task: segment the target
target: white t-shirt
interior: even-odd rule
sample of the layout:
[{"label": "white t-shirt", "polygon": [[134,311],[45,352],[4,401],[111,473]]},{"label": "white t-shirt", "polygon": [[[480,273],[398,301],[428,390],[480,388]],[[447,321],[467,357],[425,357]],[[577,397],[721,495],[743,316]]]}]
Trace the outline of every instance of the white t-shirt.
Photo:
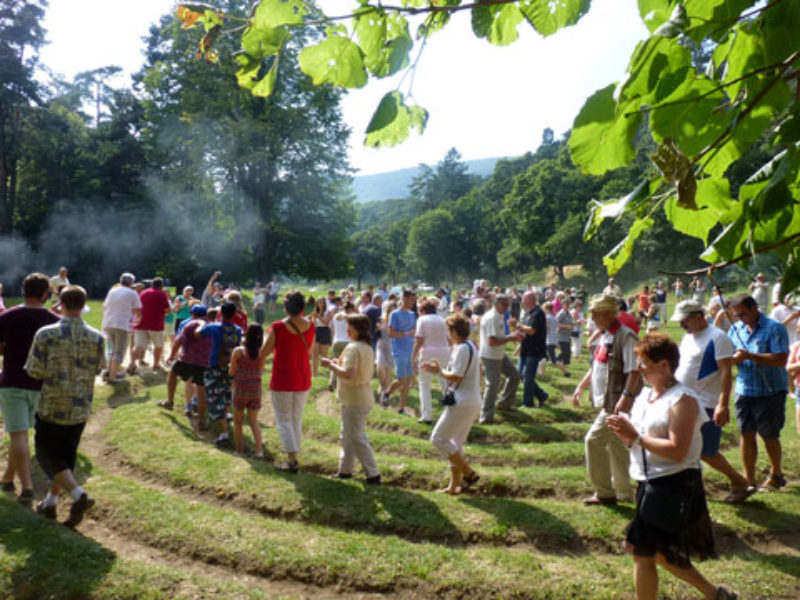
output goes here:
[{"label": "white t-shirt", "polygon": [[490,347],[489,338],[494,337],[500,339],[506,337],[504,320],[503,315],[492,308],[483,315],[480,322],[480,357],[497,360],[501,360],[505,355],[504,344]]},{"label": "white t-shirt", "polygon": [[351,342],[347,333],[347,315],[343,312],[341,312],[332,318],[333,332],[333,343],[346,343]]},{"label": "white t-shirt", "polygon": [[[653,392],[651,388],[645,387],[636,399],[632,408],[630,420],[639,434],[664,439],[669,438],[669,412],[684,394],[694,398],[692,391],[681,384],[677,384],[663,392],[661,397],[651,403],[649,400]],[[702,436],[699,429],[709,418],[696,398],[698,405],[698,417],[695,423],[690,449],[682,462],[676,462],[646,450],[647,470],[647,477],[645,473],[641,445],[633,444],[630,451],[630,464],[629,471],[631,478],[637,481],[643,481],[648,478],[653,479],[677,473],[690,468],[699,468],[702,448]]]},{"label": "white t-shirt", "polygon": [[450,309],[448,301],[446,296],[442,296],[439,300],[439,303],[437,309],[437,313],[443,320],[449,316]]},{"label": "white t-shirt", "polygon": [[781,282],[776,282],[772,289],[771,301],[773,305],[779,304],[781,300],[780,296],[780,292]]},{"label": "white t-shirt", "polygon": [[713,409],[717,404],[721,390],[721,374],[717,364],[718,360],[730,358],[734,355],[734,347],[729,337],[721,330],[713,326],[708,326],[697,334],[686,334],[680,344],[680,364],[674,376],[680,383],[689,388],[705,408]]},{"label": "white t-shirt", "polygon": [[753,299],[761,306],[765,306],[768,301],[769,292],[768,291],[768,284],[763,282],[756,281],[753,285],[752,294]]},{"label": "white t-shirt", "polygon": [[423,338],[423,343],[421,347],[420,356],[421,360],[428,360],[429,357],[434,358],[443,354],[447,355],[449,352],[447,327],[444,321],[439,315],[429,314],[423,314],[418,318],[416,328],[416,337]]},{"label": "white t-shirt", "polygon": [[132,288],[121,285],[110,290],[107,295],[103,307],[103,321],[102,325],[103,329],[119,329],[128,331],[132,330],[133,309],[141,309],[142,305],[138,293]]},{"label": "white t-shirt", "polygon": [[[769,317],[781,323],[792,314],[792,310],[784,304],[780,303],[771,310]],[[790,346],[794,343],[798,341],[797,330],[797,321],[792,321],[786,327]]]},{"label": "white t-shirt", "polygon": [[[592,365],[591,387],[593,406],[600,407],[604,406],[606,388],[608,383],[608,368],[609,354],[613,344],[613,335],[606,330],[596,339],[597,347]],[[634,350],[637,340],[632,336],[626,336],[623,346],[623,372],[626,374],[636,369],[636,356]]]},{"label": "white t-shirt", "polygon": [[[480,363],[477,350],[471,342],[454,345],[447,370],[455,373],[463,377],[455,390],[456,402],[463,405],[469,404],[474,405],[482,405],[482,400],[480,389]],[[468,345],[472,347],[472,359],[467,370],[470,353]]]}]

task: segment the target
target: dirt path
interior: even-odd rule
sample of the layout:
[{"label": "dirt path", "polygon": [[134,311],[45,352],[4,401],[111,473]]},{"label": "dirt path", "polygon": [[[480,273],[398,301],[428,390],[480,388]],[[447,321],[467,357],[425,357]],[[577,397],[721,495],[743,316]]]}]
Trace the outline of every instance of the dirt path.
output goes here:
[{"label": "dirt path", "polygon": [[[373,600],[387,597],[381,594],[341,592],[333,588],[319,587],[291,581],[278,581],[252,575],[221,565],[213,565],[169,552],[133,539],[110,527],[90,513],[78,529],[80,534],[92,539],[122,558],[154,566],[165,567],[183,576],[179,592],[189,597],[213,597],[217,592],[226,590],[226,582],[235,583],[240,586],[261,590],[271,598],[290,598],[299,600],[326,599]],[[184,496],[191,493],[184,490],[176,490],[157,481],[149,481],[134,469],[120,464],[106,444],[102,433],[111,418],[112,409],[104,407],[93,414],[85,429],[80,448],[81,453],[90,458],[93,464],[112,474],[135,480],[145,486],[169,495]],[[236,510],[230,503],[208,494],[194,494],[195,499],[226,506],[226,508]],[[193,576],[215,582],[214,589],[199,589],[192,580]],[[61,503],[61,517],[66,518],[66,503]],[[131,380],[133,395],[139,386]],[[400,594],[406,598],[416,598],[415,594]],[[270,409],[267,419],[272,417]],[[395,592],[391,597],[399,597]]]}]

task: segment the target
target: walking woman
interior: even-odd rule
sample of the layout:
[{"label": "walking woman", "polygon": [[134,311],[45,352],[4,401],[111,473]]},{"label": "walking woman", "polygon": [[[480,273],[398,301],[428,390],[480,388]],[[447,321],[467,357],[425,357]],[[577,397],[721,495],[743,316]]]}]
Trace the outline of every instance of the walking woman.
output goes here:
[{"label": "walking woman", "polygon": [[302,427],[302,415],[311,381],[310,351],[315,331],[314,324],[304,316],[305,299],[300,291],[291,291],[283,299],[283,307],[288,317],[273,323],[261,354],[267,356],[274,351],[270,384],[276,427],[284,450],[287,454],[288,463],[278,468],[295,473],[299,470],[298,455],[301,449]]},{"label": "walking woman", "polygon": [[313,376],[318,376],[318,367],[320,357],[327,357],[328,351],[332,342],[332,338],[330,326],[330,321],[335,313],[335,309],[328,310],[328,304],[325,298],[321,297],[317,301],[311,315],[311,318],[315,327],[315,338],[313,344]]},{"label": "walking woman", "polygon": [[450,484],[442,492],[455,495],[478,481],[479,476],[469,465],[463,450],[470,429],[479,416],[482,405],[482,398],[480,392],[480,362],[477,349],[469,339],[470,331],[470,323],[462,314],[453,313],[446,320],[449,336],[452,343],[452,351],[447,368],[442,368],[436,360],[422,364],[422,368],[430,373],[438,374],[445,378],[452,387],[455,403],[446,406],[435,427],[430,438],[433,445],[450,463]]},{"label": "walking woman", "polygon": [[713,534],[700,469],[702,442],[700,429],[707,416],[689,389],[678,383],[674,376],[679,362],[679,348],[666,334],[655,332],[646,335],[636,346],[641,373],[650,387],[645,387],[634,402],[629,421],[624,415],[610,415],[607,420],[608,426],[630,449],[630,476],[638,481],[636,512],[627,530],[626,545],[634,558],[634,583],[638,600],[656,600],[658,585],[657,564],[694,587],[708,600],[736,599],[738,595],[724,586],[714,586],[690,563],[690,552],[703,558],[715,555]]},{"label": "walking woman", "polygon": [[368,316],[350,312],[346,317],[347,331],[350,341],[337,359],[322,358],[322,365],[331,369],[331,373],[339,380],[337,396],[341,404],[342,418],[340,433],[341,450],[337,474],[333,477],[340,479],[348,479],[352,477],[356,458],[360,461],[366,473],[366,483],[373,485],[381,484],[380,473],[374,457],[372,448],[366,435],[366,418],[374,403],[371,381],[374,369],[374,353],[371,346],[370,323]]},{"label": "walking woman", "polygon": [[[448,330],[444,319],[437,314],[437,306],[429,300],[424,300],[419,307],[420,316],[417,322],[414,345],[412,352],[412,364],[422,364],[435,360],[440,364],[446,364],[451,350],[448,345]],[[419,373],[418,382],[420,409],[419,423],[433,424],[432,384],[434,375],[424,369]],[[438,378],[442,394],[446,391],[446,382],[441,374]]]},{"label": "walking woman", "polygon": [[261,407],[262,387],[262,374],[266,357],[265,347],[263,343],[263,329],[261,325],[256,323],[248,326],[243,345],[236,348],[231,355],[229,370],[229,376],[233,378],[234,432],[234,442],[236,454],[241,456],[243,452],[243,423],[245,410],[255,443],[255,458],[263,458],[262,438],[258,417],[258,413]]}]

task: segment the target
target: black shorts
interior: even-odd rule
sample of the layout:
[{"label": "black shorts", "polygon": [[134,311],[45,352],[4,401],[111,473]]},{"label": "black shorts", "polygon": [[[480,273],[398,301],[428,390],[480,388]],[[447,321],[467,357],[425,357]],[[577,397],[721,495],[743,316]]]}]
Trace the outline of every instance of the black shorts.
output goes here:
[{"label": "black shorts", "polygon": [[204,386],[204,376],[205,368],[201,366],[185,363],[181,361],[178,361],[173,365],[172,370],[181,380],[185,381],[190,380],[197,385]]},{"label": "black shorts", "polygon": [[551,364],[555,364],[558,362],[557,351],[558,346],[548,344],[546,347],[547,359]]},{"label": "black shorts", "polygon": [[331,345],[332,341],[332,337],[330,327],[326,326],[320,326],[315,329],[315,340],[318,344],[323,345]]},{"label": "black shorts", "polygon": [[42,420],[37,414],[35,418],[35,435],[34,439],[36,456],[41,467],[51,481],[56,475],[67,469],[74,471],[76,461],[78,445],[86,422],[69,425],[61,425]]},{"label": "black shorts", "polygon": [[564,366],[568,366],[571,361],[571,341],[559,341],[559,346],[560,350],[559,359]]}]

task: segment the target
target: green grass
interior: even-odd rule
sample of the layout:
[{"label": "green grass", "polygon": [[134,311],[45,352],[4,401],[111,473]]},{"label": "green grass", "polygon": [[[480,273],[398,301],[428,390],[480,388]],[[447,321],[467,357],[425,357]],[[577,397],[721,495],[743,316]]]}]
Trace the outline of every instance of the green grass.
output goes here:
[{"label": "green grass", "polygon": [[[583,437],[596,411],[585,403],[579,409],[558,399],[570,393],[587,365],[585,354],[577,360],[568,379],[551,370],[540,380],[553,399],[549,407],[498,414],[497,425],[472,427],[467,454],[482,478],[475,492],[455,497],[434,492],[447,478],[447,465],[428,442],[431,427],[390,410],[372,409],[367,428],[386,485],[376,488],[365,485],[360,477],[345,481],[328,478],[337,468],[339,419],[326,391],[326,378],[315,377],[305,415],[301,474],[291,475],[276,470],[270,462],[240,457],[213,447],[211,434],[198,434],[180,412],[167,413],[154,405],[165,396],[164,376],[134,377],[118,387],[98,386],[95,406],[104,413],[101,435],[108,449],[99,456],[81,456],[79,475],[98,503],[91,516],[123,538],[202,564],[217,565],[266,580],[282,579],[339,590],[466,598],[631,598],[631,562],[619,546],[633,506],[585,508],[579,499],[590,490],[583,463]],[[0,500],[0,598],[131,598],[200,597],[260,597],[261,591],[209,582],[208,578],[119,557],[90,538],[78,536],[25,512],[6,500]],[[794,598],[800,596],[800,492],[793,484],[783,493],[761,494],[736,508],[714,500],[724,495],[722,476],[706,471],[720,559],[703,563],[700,569],[714,581],[728,582],[747,598]],[[788,479],[797,481],[800,440],[789,424],[783,437]],[[686,586],[663,574],[660,591],[663,598],[694,597]],[[272,457],[282,456],[275,428],[262,426],[266,450]],[[729,425],[724,440],[725,454],[737,466],[736,435]],[[246,451],[253,448],[250,432],[245,428]],[[409,406],[418,407],[418,393],[413,389]],[[682,333],[672,325],[665,330],[678,339]]]}]

